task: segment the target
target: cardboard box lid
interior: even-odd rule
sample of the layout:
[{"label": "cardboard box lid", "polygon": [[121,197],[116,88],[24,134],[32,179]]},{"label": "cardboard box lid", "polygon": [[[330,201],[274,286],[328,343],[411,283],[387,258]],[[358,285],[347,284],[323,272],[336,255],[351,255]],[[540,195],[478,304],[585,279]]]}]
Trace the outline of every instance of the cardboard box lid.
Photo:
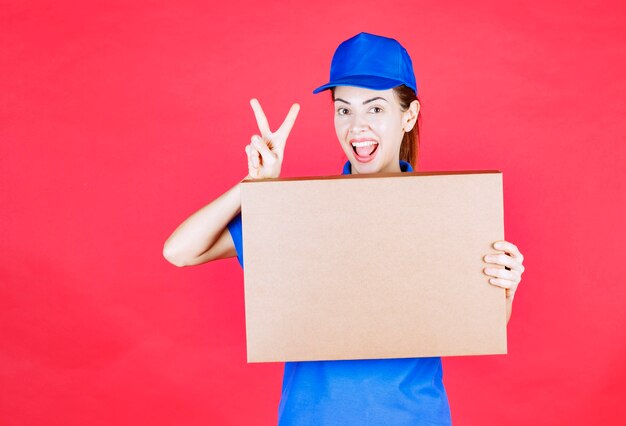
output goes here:
[{"label": "cardboard box lid", "polygon": [[485,254],[498,252],[491,245],[494,241],[504,239],[502,177],[500,171],[458,171],[454,172],[415,172],[271,179],[244,181],[241,187],[247,353],[249,362],[364,359],[490,354],[506,353],[506,301],[504,289],[491,285],[483,271]]}]

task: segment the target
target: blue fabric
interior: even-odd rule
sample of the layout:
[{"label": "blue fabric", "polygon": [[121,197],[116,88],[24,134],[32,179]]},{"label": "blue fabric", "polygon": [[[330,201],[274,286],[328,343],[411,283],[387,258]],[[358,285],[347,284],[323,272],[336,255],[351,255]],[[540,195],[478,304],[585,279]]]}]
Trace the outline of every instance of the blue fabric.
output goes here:
[{"label": "blue fabric", "polygon": [[[443,383],[441,357],[411,358],[360,360],[285,362],[281,398],[278,410],[278,422],[280,426],[296,425],[301,426],[364,425],[435,425],[440,426],[451,425],[451,415],[447,396]],[[239,261],[243,268],[241,218],[239,213],[228,225],[237,251]],[[401,160],[400,167],[403,172],[413,172],[411,165]],[[347,161],[341,174],[351,174],[351,164]]]},{"label": "blue fabric", "polygon": [[244,267],[243,260],[243,254],[242,231],[242,222],[241,213],[238,213],[227,225],[236,249],[237,254],[237,258],[242,268]]},{"label": "blue fabric", "polygon": [[[410,163],[400,160],[399,164],[400,164],[401,173],[402,172],[413,172],[413,169]],[[342,172],[343,175],[347,174],[351,174],[351,163],[348,161],[344,164]]]},{"label": "blue fabric", "polygon": [[342,42],[337,48],[332,58],[330,72],[330,82],[313,90],[314,94],[335,86],[352,86],[363,87],[376,90],[386,90],[404,84],[409,87],[417,94],[417,86],[411,58],[405,48],[395,39],[365,32],[362,32]]}]

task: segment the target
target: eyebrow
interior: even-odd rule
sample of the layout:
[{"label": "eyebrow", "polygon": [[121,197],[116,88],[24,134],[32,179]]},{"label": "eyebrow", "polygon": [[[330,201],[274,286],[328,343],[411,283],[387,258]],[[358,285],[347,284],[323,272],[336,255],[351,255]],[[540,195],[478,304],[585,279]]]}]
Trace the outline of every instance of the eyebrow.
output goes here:
[{"label": "eyebrow", "polygon": [[[381,97],[375,97],[373,98],[372,98],[363,102],[363,106],[364,105],[375,100],[380,99],[385,101],[388,102],[385,98]],[[340,101],[350,105],[350,103],[340,98],[336,98],[335,101],[335,102]]]}]

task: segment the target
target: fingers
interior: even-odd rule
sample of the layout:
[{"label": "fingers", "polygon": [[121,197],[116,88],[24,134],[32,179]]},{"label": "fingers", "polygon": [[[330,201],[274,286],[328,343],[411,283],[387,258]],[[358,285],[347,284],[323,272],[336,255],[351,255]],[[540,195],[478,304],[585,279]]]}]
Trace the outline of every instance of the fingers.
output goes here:
[{"label": "fingers", "polygon": [[250,101],[259,129],[263,138],[268,140],[271,133],[267,119],[259,102],[256,98],[250,99]]},{"label": "fingers", "polygon": [[277,132],[284,134],[285,139],[290,132],[294,124],[300,108],[299,104],[294,103],[291,107],[285,119]]},{"label": "fingers", "polygon": [[494,242],[493,247],[499,250],[505,251],[505,252],[514,257],[522,264],[524,257],[519,250],[517,246],[509,242],[503,240]]},{"label": "fingers", "polygon": [[[258,169],[261,165],[261,159],[260,154],[252,142],[250,145],[246,145],[245,150],[247,154],[248,158],[248,165],[250,169],[254,170]],[[254,136],[251,138],[253,139],[256,137]]]},{"label": "fingers", "polygon": [[488,275],[494,277],[489,279],[489,283],[496,286],[506,289],[506,298],[512,298],[521,280],[521,273],[500,268],[485,268],[484,273]]},{"label": "fingers", "polygon": [[256,178],[269,174],[271,175],[273,170],[275,169],[275,165],[278,160],[277,154],[270,150],[266,143],[262,141],[260,135],[253,135],[251,138],[251,143],[245,147],[245,149],[248,159],[248,163],[249,173],[251,177]]},{"label": "fingers", "polygon": [[513,299],[515,292],[521,280],[521,276],[525,269],[523,265],[524,256],[515,245],[509,242],[503,240],[494,242],[493,247],[498,250],[504,251],[505,253],[491,254],[484,256],[484,261],[506,267],[504,268],[484,268],[483,272],[487,275],[493,277],[488,280],[490,284],[506,289],[506,297],[511,300]]},{"label": "fingers", "polygon": [[262,141],[257,135],[252,138],[252,144],[255,149],[259,152],[262,158],[261,164],[270,164],[278,158],[276,154],[270,150],[266,142]]},{"label": "fingers", "polygon": [[500,287],[505,289],[505,294],[506,298],[513,300],[517,287],[517,283],[508,280],[493,278],[489,280],[490,284]]},{"label": "fingers", "polygon": [[505,254],[491,254],[483,256],[486,262],[495,264],[507,267],[507,269],[512,270],[518,271],[520,274],[524,272],[525,268],[521,263],[514,258]]},{"label": "fingers", "polygon": [[488,280],[490,283],[503,288],[508,289],[512,289],[515,285],[515,283],[509,280],[502,279],[496,278],[492,278]]},{"label": "fingers", "polygon": [[519,281],[520,277],[520,273],[515,271],[510,271],[505,269],[499,268],[483,268],[483,272],[487,275],[507,280],[515,281]]},{"label": "fingers", "polygon": [[266,116],[257,99],[254,98],[250,100],[261,135],[254,135],[251,139],[251,143],[246,148],[246,152],[248,156],[248,162],[251,175],[258,178],[279,177],[286,139],[296,119],[300,107],[297,103],[292,105],[288,114],[278,131],[274,133],[271,132],[269,126]]}]

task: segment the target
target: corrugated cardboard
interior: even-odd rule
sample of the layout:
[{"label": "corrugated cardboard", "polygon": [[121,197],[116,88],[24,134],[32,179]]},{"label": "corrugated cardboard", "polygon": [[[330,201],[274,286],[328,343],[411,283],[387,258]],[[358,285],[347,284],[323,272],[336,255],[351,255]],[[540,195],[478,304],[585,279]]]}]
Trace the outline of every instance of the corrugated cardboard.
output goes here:
[{"label": "corrugated cardboard", "polygon": [[504,239],[502,175],[499,171],[465,171],[461,172],[415,172],[272,179],[244,181],[241,187],[244,263],[245,306],[248,362],[365,359],[490,354],[506,354],[506,305],[505,290],[488,283],[489,277],[483,273],[485,254],[498,252],[491,245],[494,241]]}]

